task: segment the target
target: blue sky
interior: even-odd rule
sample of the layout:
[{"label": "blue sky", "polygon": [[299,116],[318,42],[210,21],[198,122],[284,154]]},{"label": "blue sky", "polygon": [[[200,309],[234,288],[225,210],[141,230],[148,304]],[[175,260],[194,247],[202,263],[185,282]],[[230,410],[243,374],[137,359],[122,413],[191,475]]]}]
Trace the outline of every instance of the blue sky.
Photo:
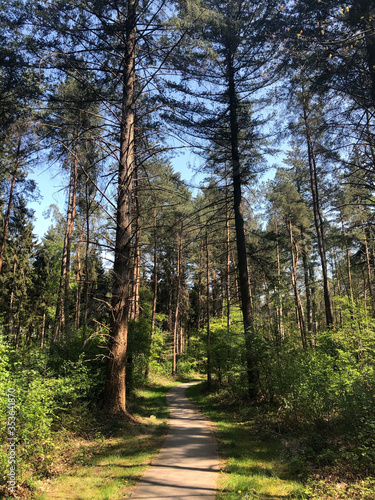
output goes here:
[{"label": "blue sky", "polygon": [[[29,178],[35,180],[38,186],[40,193],[40,200],[36,202],[29,202],[28,206],[35,211],[34,232],[40,240],[54,221],[42,214],[52,205],[57,205],[62,214],[64,214],[67,196],[67,191],[68,179],[67,174],[63,175],[55,168],[51,167],[46,169],[44,164],[43,167],[37,167],[33,173],[29,174]],[[201,174],[196,174],[192,168],[188,168],[189,161],[195,169],[199,165],[192,156],[187,154],[181,155],[171,160],[173,167],[176,172],[180,172],[181,176],[190,187],[199,185],[204,176]]]}]

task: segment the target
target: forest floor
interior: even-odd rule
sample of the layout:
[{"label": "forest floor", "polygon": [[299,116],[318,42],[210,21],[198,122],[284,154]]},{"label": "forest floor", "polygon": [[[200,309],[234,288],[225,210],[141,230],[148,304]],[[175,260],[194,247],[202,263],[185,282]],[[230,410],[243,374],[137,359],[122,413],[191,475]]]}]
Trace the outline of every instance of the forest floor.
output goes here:
[{"label": "forest floor", "polygon": [[[247,408],[245,414],[241,412],[237,401],[231,406],[220,400],[214,394],[210,395],[204,392],[204,383],[188,387],[186,394],[208,418],[213,424],[218,444],[218,450],[220,458],[216,500],[274,500],[289,499],[312,500],[373,500],[375,496],[375,478],[351,477],[348,471],[331,468],[315,467],[305,464],[292,452],[300,446],[299,437],[270,432],[270,428],[255,409]],[[157,456],[167,433],[169,412],[166,395],[170,388],[179,383],[164,379],[134,393],[129,410],[136,416],[136,422],[122,422],[102,414],[87,422],[86,428],[67,433],[66,439],[55,443],[55,450],[52,454],[49,471],[37,478],[30,472],[31,489],[25,489],[25,495],[16,498],[42,500],[62,499],[67,500],[119,500],[129,495],[142,476],[146,468]]]},{"label": "forest floor", "polygon": [[81,431],[68,437],[67,446],[61,446],[49,479],[44,478],[35,482],[35,489],[31,498],[38,500],[62,499],[89,500],[109,500],[123,498],[138,481],[147,466],[158,453],[163,442],[168,428],[167,421],[169,412],[166,400],[166,393],[175,383],[166,380],[137,391],[131,399],[129,410],[136,418],[136,422],[123,422],[103,416],[97,420],[95,427],[88,430],[87,434],[84,438]]},{"label": "forest floor", "polygon": [[256,409],[247,407],[245,413],[241,413],[238,402],[230,407],[219,399],[217,395],[206,393],[204,383],[190,388],[185,393],[215,425],[219,454],[221,462],[218,486],[219,491],[215,500],[278,500],[285,499],[314,500],[373,500],[375,496],[375,478],[355,476],[347,470],[331,467],[319,467],[306,463],[298,457],[297,449],[302,445],[298,436],[292,434],[278,434],[271,431],[266,412],[259,414]]}]

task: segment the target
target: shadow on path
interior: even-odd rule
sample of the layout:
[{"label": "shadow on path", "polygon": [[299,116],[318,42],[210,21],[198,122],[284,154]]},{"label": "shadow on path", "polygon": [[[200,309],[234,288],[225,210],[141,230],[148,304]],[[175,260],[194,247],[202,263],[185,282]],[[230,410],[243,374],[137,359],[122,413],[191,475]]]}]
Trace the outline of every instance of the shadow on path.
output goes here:
[{"label": "shadow on path", "polygon": [[147,470],[142,478],[140,483],[134,487],[126,498],[136,499],[185,499],[192,500],[204,498],[208,500],[215,500],[217,476],[219,471],[218,457],[216,441],[209,423],[205,418],[185,396],[185,389],[192,383],[187,383],[171,389],[167,395],[168,403],[170,410],[169,431],[164,444],[158,456]]}]

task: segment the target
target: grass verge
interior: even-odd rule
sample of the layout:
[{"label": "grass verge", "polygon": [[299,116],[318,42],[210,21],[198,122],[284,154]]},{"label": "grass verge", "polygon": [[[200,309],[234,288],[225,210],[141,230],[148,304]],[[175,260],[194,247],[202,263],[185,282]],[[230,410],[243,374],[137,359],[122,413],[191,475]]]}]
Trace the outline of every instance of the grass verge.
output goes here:
[{"label": "grass verge", "polygon": [[208,417],[215,425],[221,463],[221,473],[219,478],[217,500],[256,499],[260,500],[293,499],[308,499],[304,485],[288,462],[282,456],[282,446],[279,440],[274,436],[263,433],[253,425],[253,421],[247,417],[246,421],[234,412],[219,406],[214,396],[204,392],[204,385],[200,384],[189,388],[186,394]]},{"label": "grass verge", "polygon": [[103,415],[97,419],[95,426],[84,439],[82,436],[68,436],[68,444],[61,452],[64,458],[63,463],[56,464],[55,470],[51,478],[36,481],[33,498],[37,500],[63,499],[86,500],[115,500],[123,498],[138,480],[146,467],[158,452],[163,441],[167,428],[168,409],[165,396],[169,388],[176,384],[172,382],[167,382],[160,385],[156,384],[136,391],[129,407],[130,412],[137,417],[137,422],[123,422]]},{"label": "grass verge", "polygon": [[[326,466],[303,459],[305,435],[295,432],[277,433],[271,430],[274,425],[272,412],[254,407],[242,407],[238,404],[230,403],[218,393],[207,393],[204,383],[188,388],[186,394],[208,417],[215,425],[221,462],[221,473],[218,485],[217,500],[233,500],[237,499],[258,500],[296,499],[305,500],[373,500],[375,496],[375,478],[366,474],[351,474],[337,466]],[[314,434],[315,441],[322,440],[322,436]],[[338,455],[337,464],[341,463]]]}]

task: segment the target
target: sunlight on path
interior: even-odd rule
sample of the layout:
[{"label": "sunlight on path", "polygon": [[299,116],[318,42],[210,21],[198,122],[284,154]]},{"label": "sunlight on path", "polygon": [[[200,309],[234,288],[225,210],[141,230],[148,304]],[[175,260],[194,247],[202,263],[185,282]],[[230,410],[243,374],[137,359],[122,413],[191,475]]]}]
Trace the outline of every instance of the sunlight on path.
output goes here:
[{"label": "sunlight on path", "polygon": [[169,432],[165,442],[158,456],[147,470],[139,483],[126,498],[136,499],[185,499],[192,500],[199,499],[214,500],[216,492],[216,485],[219,468],[217,449],[215,438],[208,422],[203,416],[184,395],[185,390],[190,384],[184,384],[170,390],[167,396],[170,409]]}]

